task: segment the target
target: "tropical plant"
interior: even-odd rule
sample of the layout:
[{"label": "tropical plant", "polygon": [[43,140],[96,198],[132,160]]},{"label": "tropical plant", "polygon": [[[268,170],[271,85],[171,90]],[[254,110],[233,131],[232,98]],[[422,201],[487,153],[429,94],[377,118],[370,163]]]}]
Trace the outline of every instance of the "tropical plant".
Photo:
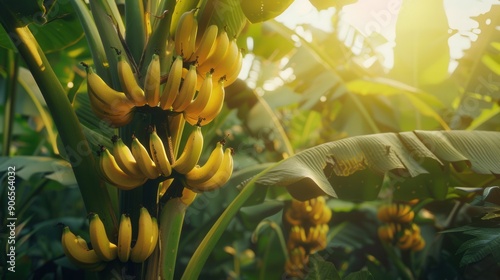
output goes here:
[{"label": "tropical plant", "polygon": [[[449,24],[442,1],[404,1],[397,20],[393,68],[387,69],[378,49],[385,41],[374,33],[370,36],[344,21],[342,10],[356,1],[309,1],[318,10],[330,10],[332,32],[302,24],[293,29],[274,19],[295,1],[191,1],[75,1],[0,1],[0,57],[4,61],[0,81],[3,115],[1,178],[15,189],[16,274],[2,267],[2,278],[75,278],[83,270],[88,278],[122,279],[130,277],[172,279],[276,279],[286,275],[308,279],[451,278],[482,279],[498,274],[498,191],[500,168],[499,97],[495,80],[498,75],[498,5],[476,18],[481,33],[450,72]],[[2,188],[2,206],[11,200],[10,188]],[[2,211],[3,229],[9,225],[7,213]],[[8,250],[8,234],[2,234],[2,243]],[[8,179],[15,166],[15,182]],[[458,29],[457,35],[473,35]],[[217,102],[209,96],[222,96]]]}]

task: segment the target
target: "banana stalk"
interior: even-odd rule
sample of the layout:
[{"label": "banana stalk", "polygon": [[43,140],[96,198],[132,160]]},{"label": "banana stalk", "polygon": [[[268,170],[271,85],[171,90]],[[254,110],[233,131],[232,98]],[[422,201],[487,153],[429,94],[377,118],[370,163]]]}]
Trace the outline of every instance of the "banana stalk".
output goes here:
[{"label": "banana stalk", "polygon": [[167,201],[161,210],[160,217],[160,235],[159,237],[161,246],[159,263],[161,264],[160,271],[160,279],[172,280],[174,276],[175,266],[179,241],[182,227],[187,206],[182,202],[180,198],[175,198]]},{"label": "banana stalk", "polygon": [[[98,175],[95,171],[95,166],[96,162],[87,140],[84,135],[77,117],[63,87],[59,82],[57,77],[39,45],[31,32],[27,26],[21,27],[16,26],[18,19],[0,1],[0,21],[5,30],[20,41],[15,45],[21,56],[22,56],[39,87],[53,119],[65,148],[66,154],[73,155],[74,162],[70,162],[81,192],[87,212],[95,212],[100,214],[106,222],[105,225],[107,232],[111,235],[118,222],[114,212],[110,197]],[[90,151],[87,153],[78,153],[75,151]]]}]

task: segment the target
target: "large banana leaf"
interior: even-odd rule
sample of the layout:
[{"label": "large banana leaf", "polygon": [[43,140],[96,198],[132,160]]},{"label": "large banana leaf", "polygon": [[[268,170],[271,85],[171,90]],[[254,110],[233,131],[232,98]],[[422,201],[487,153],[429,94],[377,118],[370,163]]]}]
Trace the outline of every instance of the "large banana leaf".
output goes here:
[{"label": "large banana leaf", "polygon": [[500,172],[500,132],[484,131],[411,131],[413,132],[385,133],[352,137],[320,145],[303,151],[282,161],[259,179],[257,183],[264,186],[285,186],[293,197],[300,200],[307,200],[322,194],[349,200],[365,200],[377,198],[385,177],[390,183],[394,191],[402,193],[405,199],[430,197],[438,199],[444,199],[452,182],[451,175],[460,173],[461,176],[473,176],[481,174],[491,177],[490,183],[498,179]]}]

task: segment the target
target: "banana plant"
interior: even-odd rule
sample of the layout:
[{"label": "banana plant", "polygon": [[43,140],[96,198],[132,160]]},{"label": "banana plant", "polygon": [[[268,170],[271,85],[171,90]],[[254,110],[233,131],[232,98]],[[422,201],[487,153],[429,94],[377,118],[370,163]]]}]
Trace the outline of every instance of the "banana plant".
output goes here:
[{"label": "banana plant", "polygon": [[[100,277],[109,278],[119,272],[124,277],[198,279],[208,258],[235,217],[245,207],[263,203],[268,192],[285,193],[285,197],[304,201],[322,195],[355,202],[375,200],[384,192],[390,192],[394,200],[408,201],[418,199],[426,203],[460,197],[459,187],[488,187],[498,183],[499,133],[482,131],[449,131],[449,125],[440,113],[443,103],[418,85],[409,85],[396,77],[379,77],[348,59],[352,54],[339,38],[326,38],[324,44],[333,43],[344,55],[333,54],[273,20],[294,1],[171,1],[147,2],[128,0],[119,5],[113,1],[72,1],[66,2],[0,2],[0,44],[9,48],[10,82],[7,86],[7,99],[3,153],[9,150],[10,123],[19,58],[23,60],[39,87],[61,141],[54,145],[54,153],[60,153],[70,163],[86,209],[90,216],[90,239],[93,249],[65,227],[62,247],[84,251],[88,261],[97,260],[92,266],[80,266],[89,270],[97,270]],[[235,80],[240,69],[225,73],[227,88],[215,78],[212,87],[206,77],[224,77],[213,67],[204,66],[202,60],[210,61],[211,51],[199,52],[193,47],[205,41],[199,34],[213,39],[240,56],[245,36],[269,30],[284,42],[275,53],[288,58],[287,68],[305,56],[310,61],[295,72],[301,78],[284,82],[283,92],[261,96],[243,81]],[[227,181],[228,186],[239,186],[231,202],[210,227],[186,264],[184,271],[179,271],[178,259],[183,227],[196,193],[208,191],[213,186],[219,187]],[[230,116],[232,108],[250,135],[269,139],[270,155],[267,162],[232,173],[238,162],[229,149],[223,150],[216,132]],[[86,94],[65,88],[54,70],[55,65],[48,58],[50,52],[62,47],[41,39],[54,33],[64,21],[69,21],[74,28],[65,39],[76,41],[84,37],[89,57],[81,63],[73,80]],[[407,125],[392,112],[376,115],[389,102],[397,103],[401,100],[418,112],[413,125]],[[225,107],[216,106],[211,114],[199,113],[205,88],[218,87],[219,93],[226,91]],[[292,139],[307,126],[312,134],[318,126],[326,129],[334,119],[337,131],[347,131],[349,138],[333,141],[331,135],[318,135],[313,139]],[[320,259],[312,258],[312,264],[322,268],[312,271],[320,278],[330,275],[341,278],[333,268]],[[183,100],[160,96],[161,89],[177,94],[182,83],[194,86],[181,88]],[[216,173],[211,161],[221,163],[224,176],[209,180],[205,173]],[[284,120],[277,110],[286,107],[299,114],[290,121]],[[129,155],[121,159],[111,153],[117,144]],[[338,63],[352,63],[352,72],[342,72]],[[296,35],[301,45],[296,53],[290,38]],[[270,52],[258,40],[254,52]],[[402,273],[409,277],[406,268],[392,255]],[[209,159],[206,166],[196,166],[201,157]],[[209,74],[196,72],[195,64]],[[131,168],[123,173],[113,172],[117,169]],[[356,118],[346,117],[352,111],[356,111]],[[422,122],[422,118],[429,118],[431,125]],[[131,157],[138,165],[126,163]],[[159,238],[159,247],[150,243]],[[276,98],[281,93],[291,99]],[[100,101],[108,105],[96,109]],[[291,123],[304,123],[295,129]],[[265,60],[256,56],[253,63]],[[403,119],[413,118],[403,112]],[[99,159],[93,154],[98,149]],[[126,177],[134,172],[137,177]],[[68,244],[76,239],[79,244]]]}]

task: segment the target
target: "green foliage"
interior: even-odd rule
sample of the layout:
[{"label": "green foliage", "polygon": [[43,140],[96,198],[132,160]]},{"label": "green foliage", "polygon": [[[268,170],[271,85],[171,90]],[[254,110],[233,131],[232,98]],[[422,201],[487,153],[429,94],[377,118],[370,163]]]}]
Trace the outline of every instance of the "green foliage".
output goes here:
[{"label": "green foliage", "polygon": [[[227,89],[226,106],[218,119],[204,128],[207,147],[223,138],[235,149],[235,172],[227,185],[219,191],[200,195],[186,212],[177,256],[175,279],[179,278],[208,232],[220,231],[208,239],[210,258],[195,265],[201,270],[200,279],[277,279],[282,277],[286,256],[283,239],[287,234],[281,220],[284,207],[292,197],[302,200],[325,194],[332,198],[327,204],[333,211],[327,249],[310,256],[307,279],[342,279],[449,278],[500,261],[498,231],[499,204],[498,191],[499,158],[500,98],[495,80],[499,72],[499,7],[494,5],[488,13],[476,17],[480,32],[452,74],[448,72],[450,28],[441,1],[406,2],[396,24],[395,66],[388,74],[376,49],[387,41],[374,33],[369,37],[343,21],[341,8],[356,1],[309,1],[318,9],[336,8],[331,20],[333,31],[327,32],[305,24],[293,30],[271,19],[288,7],[293,1],[166,1],[158,6],[174,12],[162,18],[162,11],[150,11],[158,17],[152,24],[170,31],[169,16],[178,17],[183,10],[198,7],[197,19],[202,23],[223,25],[231,36],[238,35],[238,46],[245,48],[245,66],[240,79]],[[6,115],[4,102],[0,104],[0,121],[12,123],[11,157],[0,157],[0,177],[4,178],[7,166],[14,165],[18,168],[17,196],[19,226],[18,268],[27,272],[19,277],[59,277],[82,274],[63,256],[57,223],[63,222],[86,237],[85,209],[62,137],[74,131],[57,130],[55,120],[65,119],[47,105],[47,91],[26,69],[31,59],[23,57],[17,83],[15,114],[11,119]],[[136,63],[144,47],[151,53],[169,38],[169,32],[152,34],[147,43],[140,27],[132,22],[144,16],[137,12],[127,16],[123,1],[92,1],[92,15],[67,1],[8,1],[0,5],[0,10],[18,11],[16,26],[28,26],[55,74],[54,85],[61,84],[60,96],[68,97],[92,153],[100,145],[111,147],[110,137],[118,132],[94,116],[86,93],[85,74],[77,63],[93,61],[105,79],[117,85],[113,72],[115,56],[110,46],[124,48],[108,15],[112,16],[121,30],[126,25],[126,41],[130,46]],[[408,202],[419,198],[414,208],[427,246],[422,252],[409,253],[380,242],[376,233],[380,223],[376,217],[377,206],[388,201]],[[10,40],[4,23],[0,29],[0,47],[13,50],[19,42]],[[4,89],[10,69],[0,67],[0,101],[8,95]],[[258,186],[242,200],[240,195],[258,176]],[[0,51],[0,62],[6,60],[6,51]],[[478,131],[438,131],[450,128]],[[4,206],[6,198],[3,191],[0,198]]]}]

